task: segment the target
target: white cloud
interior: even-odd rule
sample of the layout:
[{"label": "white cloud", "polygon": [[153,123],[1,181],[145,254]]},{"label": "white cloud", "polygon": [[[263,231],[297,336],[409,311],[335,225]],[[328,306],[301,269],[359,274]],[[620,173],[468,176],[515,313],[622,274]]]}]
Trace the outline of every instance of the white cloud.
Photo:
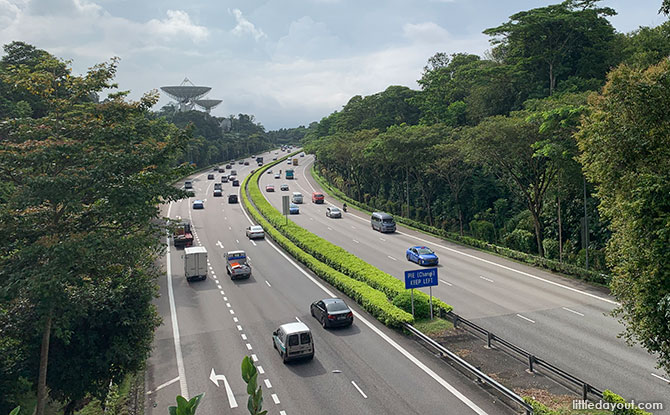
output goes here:
[{"label": "white cloud", "polygon": [[152,19],[145,24],[150,34],[161,36],[172,37],[184,35],[195,42],[201,41],[207,38],[209,33],[206,27],[197,25],[192,23],[188,13],[180,10],[167,10],[167,19],[162,20]]},{"label": "white cloud", "polygon": [[231,33],[237,36],[242,36],[248,34],[250,35],[257,41],[268,36],[260,29],[257,29],[254,24],[245,18],[242,13],[239,9],[233,9],[231,12],[235,17],[237,24],[231,31]]},{"label": "white cloud", "polygon": [[440,43],[445,43],[450,41],[451,37],[447,30],[433,22],[424,22],[426,23],[412,24],[405,24],[403,27],[403,33],[405,37],[415,42],[431,44]]},{"label": "white cloud", "polygon": [[342,47],[340,39],[331,33],[326,24],[322,22],[315,22],[310,16],[304,16],[299,19],[291,22],[288,34],[279,39],[274,50],[274,59],[289,59],[297,57],[308,57],[315,58],[319,57],[336,56]]}]

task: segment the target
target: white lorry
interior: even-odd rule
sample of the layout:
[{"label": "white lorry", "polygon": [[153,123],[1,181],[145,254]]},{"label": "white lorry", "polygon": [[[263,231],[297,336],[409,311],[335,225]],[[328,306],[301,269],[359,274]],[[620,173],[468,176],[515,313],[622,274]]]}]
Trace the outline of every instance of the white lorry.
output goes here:
[{"label": "white lorry", "polygon": [[196,280],[202,280],[206,279],[208,271],[207,258],[207,251],[205,247],[186,247],[184,250],[184,273],[187,281]]},{"label": "white lorry", "polygon": [[226,253],[226,269],[231,278],[232,279],[245,278],[249,278],[251,275],[251,268],[247,261],[247,257],[245,251],[239,250],[237,251],[230,251]]}]

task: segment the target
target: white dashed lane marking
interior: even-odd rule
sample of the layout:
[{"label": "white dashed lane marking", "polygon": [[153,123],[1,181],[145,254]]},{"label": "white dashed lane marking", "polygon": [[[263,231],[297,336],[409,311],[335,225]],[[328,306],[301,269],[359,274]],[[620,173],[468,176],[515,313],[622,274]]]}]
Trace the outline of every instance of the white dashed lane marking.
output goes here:
[{"label": "white dashed lane marking", "polygon": [[535,321],[528,318],[519,314],[516,314],[516,316],[527,321],[529,321],[529,322],[534,324],[535,322]]},{"label": "white dashed lane marking", "polygon": [[280,401],[277,395],[276,394],[272,394],[271,396],[275,404],[279,404],[280,402]]}]

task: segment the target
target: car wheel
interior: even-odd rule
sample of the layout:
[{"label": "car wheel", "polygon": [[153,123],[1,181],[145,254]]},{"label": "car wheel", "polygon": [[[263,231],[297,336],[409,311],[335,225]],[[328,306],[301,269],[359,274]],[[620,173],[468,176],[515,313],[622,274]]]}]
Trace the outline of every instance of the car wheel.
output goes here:
[{"label": "car wheel", "polygon": [[278,350],[275,342],[274,339],[272,340],[273,348],[276,350]]},{"label": "car wheel", "polygon": [[327,329],[327,319],[324,315],[321,320],[322,327],[325,329],[326,327]]},{"label": "car wheel", "polygon": [[410,255],[408,254],[406,254],[406,258],[409,262],[410,260]]},{"label": "car wheel", "polygon": [[313,318],[314,317],[315,317],[313,308],[310,307],[310,312]]},{"label": "car wheel", "polygon": [[288,361],[288,358],[286,353],[284,352],[281,353],[283,362],[285,365]]}]

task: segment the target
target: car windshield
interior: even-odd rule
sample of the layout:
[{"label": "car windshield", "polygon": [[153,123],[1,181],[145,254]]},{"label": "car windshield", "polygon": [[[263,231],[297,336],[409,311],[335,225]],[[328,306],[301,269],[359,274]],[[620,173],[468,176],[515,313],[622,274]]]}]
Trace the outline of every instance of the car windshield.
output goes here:
[{"label": "car windshield", "polygon": [[332,312],[343,311],[348,310],[348,308],[344,302],[342,302],[338,301],[338,302],[327,303],[326,306],[328,312]]},{"label": "car windshield", "polygon": [[422,248],[417,248],[418,253],[421,255],[433,254],[433,252],[431,249],[424,247]]},{"label": "car windshield", "polygon": [[388,224],[394,223],[394,220],[391,218],[387,218],[382,220],[383,223],[390,223]]},{"label": "car windshield", "polygon": [[331,208],[331,212],[335,213],[339,213],[340,212],[339,208]]},{"label": "car windshield", "polygon": [[256,231],[261,231],[263,230],[261,226],[252,226],[251,229],[253,231],[258,232]]}]

